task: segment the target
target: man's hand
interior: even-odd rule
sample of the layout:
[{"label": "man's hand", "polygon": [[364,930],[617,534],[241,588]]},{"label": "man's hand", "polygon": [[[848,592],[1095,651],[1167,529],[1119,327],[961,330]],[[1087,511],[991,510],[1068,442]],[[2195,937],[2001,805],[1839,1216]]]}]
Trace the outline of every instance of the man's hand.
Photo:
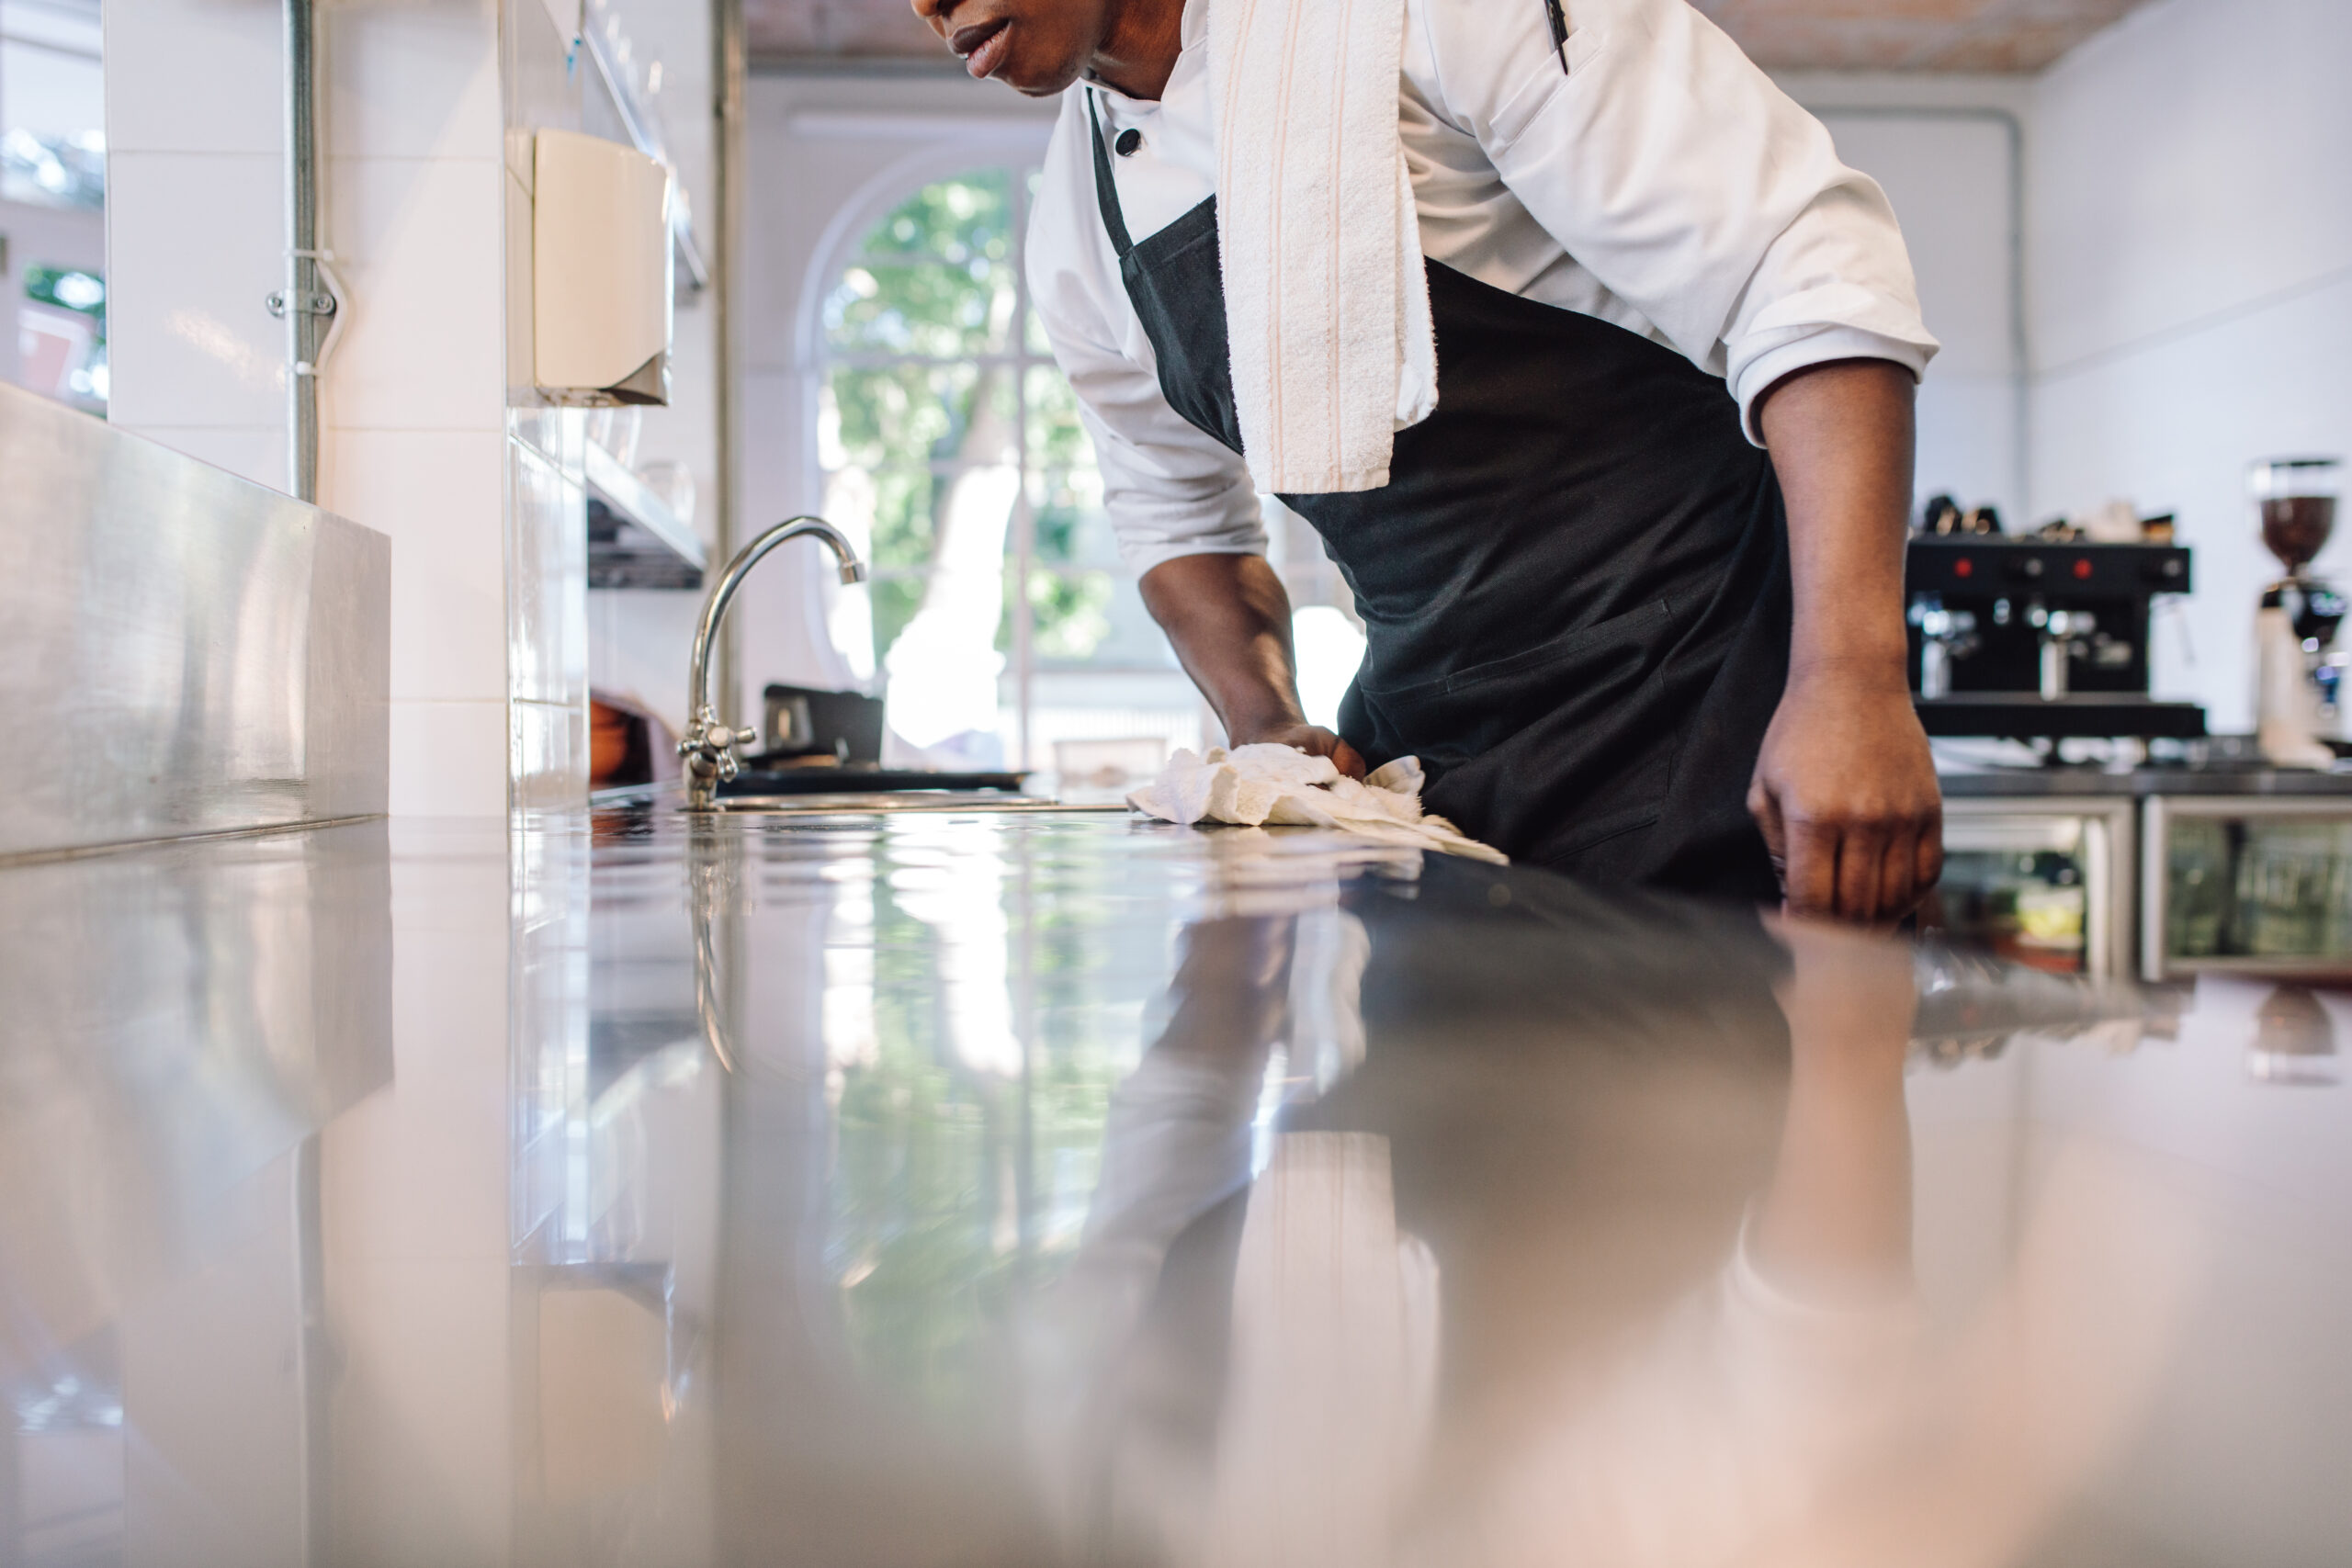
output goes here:
[{"label": "man's hand", "polygon": [[1762,747],[1748,800],[1781,875],[1792,912],[1890,924],[1907,916],[1939,879],[1943,860],[1940,796],[1928,748],[1905,684],[1832,671],[1793,672]]},{"label": "man's hand", "polygon": [[1368,772],[1364,760],[1346,741],[1329,729],[1300,721],[1278,723],[1258,730],[1230,733],[1227,739],[1232,746],[1270,742],[1293,747],[1312,755],[1329,757],[1342,775],[1362,781]]},{"label": "man's hand", "polygon": [[1883,360],[1829,363],[1793,374],[1766,392],[1758,415],[1786,501],[1794,605],[1791,675],[1759,754],[1748,802],[1782,871],[1792,911],[1887,923],[1908,915],[1941,874],[1940,802],[1931,755],[1907,691],[1903,570],[1913,478],[1914,384],[1908,369]]}]

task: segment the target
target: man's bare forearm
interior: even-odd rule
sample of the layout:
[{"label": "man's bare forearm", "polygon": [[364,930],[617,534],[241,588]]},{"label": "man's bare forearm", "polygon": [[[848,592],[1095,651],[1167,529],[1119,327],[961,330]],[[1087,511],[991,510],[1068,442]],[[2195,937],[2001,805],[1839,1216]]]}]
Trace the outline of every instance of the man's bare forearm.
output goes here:
[{"label": "man's bare forearm", "polygon": [[1907,687],[1903,584],[1906,525],[1912,498],[1915,436],[1914,388],[1909,371],[1886,361],[1860,360],[1823,366],[1791,378],[1768,394],[1760,420],[1782,488],[1789,520],[1794,609],[1791,668],[1799,678],[1826,667]]},{"label": "man's bare forearm", "polygon": [[1276,742],[1330,757],[1342,773],[1361,778],[1364,761],[1337,735],[1306,722],[1296,687],[1290,601],[1280,579],[1262,558],[1250,555],[1205,554],[1172,558],[1144,573],[1139,585],[1146,606],[1167,634],[1182,665],[1217,715],[1231,743]]},{"label": "man's bare forearm", "polygon": [[1238,554],[1204,554],[1170,559],[1146,573],[1139,583],[1146,605],[1169,637],[1182,663],[1213,707],[1230,736],[1239,737],[1263,729],[1304,722],[1296,693],[1290,601],[1278,576],[1261,557]]},{"label": "man's bare forearm", "polygon": [[1767,394],[1759,417],[1787,507],[1794,620],[1787,686],[1765,739],[1749,804],[1782,868],[1789,903],[1794,910],[1877,923],[1901,919],[1936,882],[1941,867],[1940,803],[1931,754],[1908,693],[1903,576],[1915,447],[1914,388],[1909,371],[1890,362],[1865,360],[1822,365],[1792,376]]}]

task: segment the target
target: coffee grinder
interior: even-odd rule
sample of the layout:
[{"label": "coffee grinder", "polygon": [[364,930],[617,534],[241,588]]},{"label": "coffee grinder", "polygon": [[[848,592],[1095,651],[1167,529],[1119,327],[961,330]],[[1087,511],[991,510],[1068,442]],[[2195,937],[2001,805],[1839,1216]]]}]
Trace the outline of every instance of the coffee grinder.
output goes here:
[{"label": "coffee grinder", "polygon": [[2341,483],[2341,460],[2331,458],[2293,458],[2257,463],[2250,471],[2250,490],[2260,509],[2263,541],[2286,570],[2286,577],[2265,589],[2256,620],[2256,740],[2266,759],[2277,767],[2332,768],[2336,756],[2327,739],[2341,733],[2343,715],[2340,684],[2346,660],[2333,648],[2347,607],[2342,596],[2306,572],[2332,536]]}]

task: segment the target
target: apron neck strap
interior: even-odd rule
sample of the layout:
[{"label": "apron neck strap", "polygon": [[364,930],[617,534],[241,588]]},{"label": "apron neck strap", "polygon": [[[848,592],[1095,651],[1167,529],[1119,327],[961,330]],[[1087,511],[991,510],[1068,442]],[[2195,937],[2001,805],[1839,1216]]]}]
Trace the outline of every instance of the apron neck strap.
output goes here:
[{"label": "apron neck strap", "polygon": [[1086,96],[1091,135],[1096,192],[1102,221],[1119,258],[1124,262],[1133,247],[1115,187],[1109,153],[1102,132],[1096,105],[1097,95],[1092,88],[1087,88]]}]

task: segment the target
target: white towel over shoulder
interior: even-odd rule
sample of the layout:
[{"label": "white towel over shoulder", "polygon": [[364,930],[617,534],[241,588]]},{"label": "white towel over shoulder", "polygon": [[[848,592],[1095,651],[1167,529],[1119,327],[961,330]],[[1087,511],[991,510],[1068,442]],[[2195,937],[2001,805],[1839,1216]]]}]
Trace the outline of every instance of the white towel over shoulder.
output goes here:
[{"label": "white towel over shoulder", "polygon": [[1417,215],[1397,123],[1405,0],[1212,0],[1209,16],[1211,91],[1217,105],[1219,234],[1234,389],[1246,460],[1259,491],[1282,494],[1361,491],[1386,485],[1395,431],[1423,420],[1437,403],[1435,349]]}]

